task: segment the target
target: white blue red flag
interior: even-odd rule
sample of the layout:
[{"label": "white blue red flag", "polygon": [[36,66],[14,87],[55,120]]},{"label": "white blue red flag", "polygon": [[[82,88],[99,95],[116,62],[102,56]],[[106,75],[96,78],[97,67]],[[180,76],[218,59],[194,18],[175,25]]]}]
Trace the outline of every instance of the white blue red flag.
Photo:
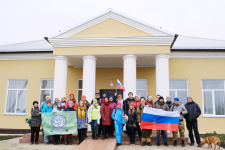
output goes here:
[{"label": "white blue red flag", "polygon": [[117,86],[119,89],[123,89],[124,92],[125,90],[125,89],[122,85],[120,81],[117,79]]},{"label": "white blue red flag", "polygon": [[144,107],[144,108],[141,120],[141,124],[140,128],[143,129],[150,129],[159,130],[174,131],[178,131],[179,118],[180,114],[176,111],[173,112],[165,111],[161,109],[157,109],[148,107]]}]

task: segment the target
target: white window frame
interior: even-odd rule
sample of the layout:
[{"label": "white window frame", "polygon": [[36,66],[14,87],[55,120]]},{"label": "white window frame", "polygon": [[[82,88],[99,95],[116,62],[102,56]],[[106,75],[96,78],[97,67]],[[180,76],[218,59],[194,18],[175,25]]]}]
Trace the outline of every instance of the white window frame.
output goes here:
[{"label": "white window frame", "polygon": [[[25,110],[25,113],[16,113],[16,109],[15,109],[15,113],[10,113],[6,112],[7,105],[8,93],[9,90],[16,90],[17,91],[16,98],[16,108],[17,108],[18,93],[19,90],[27,91],[28,87],[28,79],[8,79],[7,82],[7,86],[6,95],[5,104],[4,115],[26,115],[27,110],[26,112]],[[12,80],[27,80],[27,89],[9,89],[9,81]],[[26,96],[26,101],[27,103],[27,94]],[[25,109],[26,111],[26,107],[25,105]],[[26,105],[26,103],[24,104]]]},{"label": "white window frame", "polygon": [[187,89],[169,89],[169,92],[172,91],[176,92],[175,93],[175,97],[177,97],[177,91],[187,91],[187,97],[189,94],[188,95],[189,91],[188,88],[189,90],[188,85],[188,79],[170,79],[170,81],[173,80],[185,80],[187,84]]},{"label": "white window frame", "polygon": [[[79,101],[78,96],[79,91],[82,91],[82,95],[83,93],[83,79],[78,79],[77,82],[77,101]],[[79,89],[79,81],[82,80],[82,89]]]},{"label": "white window frame", "polygon": [[[42,80],[53,80],[54,83],[54,79],[40,79],[40,83],[39,87],[40,85],[39,92],[39,106],[41,106],[41,102],[40,97],[41,99],[40,95],[42,90],[50,90],[50,95],[49,95],[51,99],[51,90],[52,91],[54,92],[54,87],[53,85],[53,89],[49,88],[50,89],[43,89],[41,88],[41,84]],[[53,100],[51,100],[53,104],[54,100],[54,97]]]},{"label": "white window frame", "polygon": [[137,90],[144,91],[146,91],[145,99],[146,98],[147,100],[147,79],[136,79],[136,83],[137,81],[141,81],[142,80],[146,82],[146,89],[137,89],[136,87],[136,92],[137,94]]},{"label": "white window frame", "polygon": [[[216,115],[215,108],[215,99],[214,92],[217,91],[221,91],[225,92],[225,79],[202,79],[201,82],[202,96],[203,111],[203,117],[225,117],[225,115]],[[212,92],[212,100],[213,110],[213,114],[205,114],[204,103],[204,96],[203,92],[205,91],[209,91]],[[223,80],[224,84],[224,89],[203,89],[203,83],[202,85],[203,81],[204,80]]]}]

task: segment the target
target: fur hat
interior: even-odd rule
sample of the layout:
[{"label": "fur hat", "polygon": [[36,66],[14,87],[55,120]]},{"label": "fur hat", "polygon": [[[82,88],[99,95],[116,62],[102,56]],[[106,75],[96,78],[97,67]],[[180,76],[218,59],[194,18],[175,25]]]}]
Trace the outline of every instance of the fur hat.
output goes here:
[{"label": "fur hat", "polygon": [[34,106],[35,103],[39,104],[38,101],[34,101],[33,104]]}]

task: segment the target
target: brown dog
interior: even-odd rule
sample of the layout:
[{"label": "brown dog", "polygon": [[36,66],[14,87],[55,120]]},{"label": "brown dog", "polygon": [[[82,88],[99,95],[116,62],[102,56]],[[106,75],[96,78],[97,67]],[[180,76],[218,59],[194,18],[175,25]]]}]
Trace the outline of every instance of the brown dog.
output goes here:
[{"label": "brown dog", "polygon": [[212,149],[212,144],[213,142],[215,147],[214,150],[216,149],[216,146],[217,142],[220,150],[220,146],[221,142],[220,139],[216,136],[212,136],[205,138],[201,143],[200,147],[201,145],[201,147],[205,144],[207,143],[208,144],[208,148],[211,146]]}]

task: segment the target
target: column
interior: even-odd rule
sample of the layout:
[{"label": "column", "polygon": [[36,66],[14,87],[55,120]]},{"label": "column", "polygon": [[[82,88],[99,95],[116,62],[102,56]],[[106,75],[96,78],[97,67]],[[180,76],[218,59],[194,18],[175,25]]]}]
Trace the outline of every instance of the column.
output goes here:
[{"label": "column", "polygon": [[156,55],[155,59],[156,63],[156,69],[155,67],[156,71],[156,94],[159,94],[164,97],[165,100],[166,96],[169,96],[169,64],[168,59],[169,61],[169,55],[163,54],[158,54],[160,55]]},{"label": "column", "polygon": [[123,97],[125,100],[128,97],[128,93],[131,92],[135,95],[134,96],[136,95],[136,60],[138,58],[134,55],[127,55],[123,56],[123,84],[125,88],[125,90],[123,94],[124,94]]},{"label": "column", "polygon": [[85,94],[87,99],[90,103],[93,98],[94,100],[95,95],[95,89],[96,73],[96,57],[94,56],[88,55],[83,57],[83,91],[82,93],[84,96]]},{"label": "column", "polygon": [[56,96],[57,97],[60,99],[63,97],[66,97],[67,78],[67,72],[68,58],[64,56],[55,56],[55,65],[54,82],[54,95],[53,100]]}]

